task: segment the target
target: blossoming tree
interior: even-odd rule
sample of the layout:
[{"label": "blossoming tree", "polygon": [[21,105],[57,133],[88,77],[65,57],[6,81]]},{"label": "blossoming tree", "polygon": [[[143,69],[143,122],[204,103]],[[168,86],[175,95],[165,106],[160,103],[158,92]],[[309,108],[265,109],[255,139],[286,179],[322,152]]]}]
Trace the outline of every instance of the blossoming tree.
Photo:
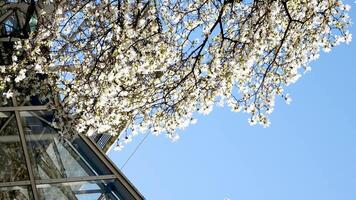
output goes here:
[{"label": "blossoming tree", "polygon": [[[56,109],[56,125],[64,136],[70,136],[77,131],[87,134],[100,133],[119,134],[123,129],[128,132],[127,140],[139,132],[149,131],[155,134],[165,133],[173,140],[178,138],[175,130],[184,128],[196,121],[193,117],[195,113],[209,114],[215,104],[228,105],[234,111],[243,111],[249,113],[249,124],[269,125],[268,115],[272,113],[276,96],[290,102],[289,94],[284,92],[285,87],[297,81],[304,72],[310,70],[309,63],[318,58],[321,49],[327,52],[338,44],[351,41],[351,34],[346,30],[351,23],[348,15],[349,7],[338,0],[154,0],[137,0],[61,1],[63,0],[37,1],[29,1],[36,16],[36,29],[26,38],[14,43],[10,64],[1,66],[0,87],[4,94],[1,99],[3,103],[15,94],[19,98],[27,98],[32,95],[49,100],[49,106]],[[9,7],[11,3],[4,3],[1,8]],[[51,9],[43,9],[47,4],[51,4]]]}]

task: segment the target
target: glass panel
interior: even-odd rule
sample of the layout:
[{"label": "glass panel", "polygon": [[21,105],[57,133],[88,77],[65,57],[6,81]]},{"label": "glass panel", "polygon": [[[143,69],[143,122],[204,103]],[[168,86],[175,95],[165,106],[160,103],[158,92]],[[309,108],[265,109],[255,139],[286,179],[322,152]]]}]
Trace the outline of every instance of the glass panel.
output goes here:
[{"label": "glass panel", "polygon": [[89,146],[84,142],[81,138],[77,137],[72,142],[73,145],[77,151],[83,158],[88,164],[90,166],[96,170],[97,174],[104,175],[112,174],[108,168],[105,165],[101,159],[99,159]]},{"label": "glass panel", "polygon": [[[33,106],[42,105],[46,105],[49,101],[48,99],[44,99],[39,97],[40,96],[32,96],[32,97],[25,99],[26,103],[26,105],[35,105]],[[44,78],[44,75],[43,76]]]},{"label": "glass panel", "polygon": [[14,34],[12,33],[19,30],[17,29],[21,28],[18,26],[18,22],[16,18],[16,16],[12,15],[13,16],[9,16],[6,20],[5,22],[4,20],[4,25],[5,29],[4,30],[6,35]]},{"label": "glass panel", "polygon": [[53,116],[53,112],[51,111],[21,111],[20,114],[22,121],[25,134],[29,135],[44,136],[53,135],[50,137],[57,135],[57,131],[52,127]]},{"label": "glass panel", "polygon": [[[78,151],[68,142],[58,138],[58,134],[55,129],[51,127],[51,122],[53,118],[52,112],[46,111],[37,111],[35,112],[25,111],[20,113],[27,141],[31,163],[34,173],[36,179],[51,179],[73,177],[104,175],[110,174],[108,170],[104,171],[100,170],[96,170],[96,166],[90,165]],[[90,154],[89,159],[93,159],[94,155]],[[83,152],[88,154],[90,152]]]},{"label": "glass panel", "polygon": [[36,30],[38,21],[37,19],[37,15],[35,13],[31,18],[29,22],[30,27],[30,31],[33,32]]},{"label": "glass panel", "polygon": [[0,199],[3,200],[33,200],[33,197],[32,192],[29,186],[15,186],[13,187],[1,187],[0,190]]},{"label": "glass panel", "polygon": [[120,200],[119,193],[115,185],[115,181],[112,179],[110,180],[91,181],[79,182],[75,182],[56,184],[45,184],[37,185],[39,196],[41,200],[59,200],[57,199],[66,200],[72,200],[76,199],[81,200]]},{"label": "glass panel", "polygon": [[16,120],[14,113],[10,112],[0,112],[0,182],[20,181],[29,179],[28,173],[23,152],[21,144],[17,125]]}]

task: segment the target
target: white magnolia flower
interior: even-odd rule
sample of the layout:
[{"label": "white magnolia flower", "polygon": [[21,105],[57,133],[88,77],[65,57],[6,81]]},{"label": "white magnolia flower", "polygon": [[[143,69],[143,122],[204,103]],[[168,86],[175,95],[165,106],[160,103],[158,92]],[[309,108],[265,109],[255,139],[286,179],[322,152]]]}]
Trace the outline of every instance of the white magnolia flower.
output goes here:
[{"label": "white magnolia flower", "polygon": [[69,135],[74,130],[90,135],[96,133],[118,134],[126,130],[132,130],[128,139],[124,140],[116,149],[122,149],[122,144],[131,141],[133,136],[148,131],[156,134],[167,133],[169,139],[176,140],[180,137],[175,132],[197,122],[191,117],[198,113],[209,114],[216,105],[228,105],[234,112],[244,111],[248,113],[249,123],[253,125],[258,124],[267,127],[270,123],[268,117],[274,110],[276,96],[283,97],[288,105],[292,99],[284,92],[285,88],[299,79],[303,73],[309,71],[311,61],[318,59],[321,51],[329,52],[337,45],[351,42],[352,36],[347,30],[351,23],[348,13],[350,7],[337,0],[321,1],[281,1],[253,3],[249,1],[241,1],[231,6],[231,1],[220,1],[216,2],[199,0],[185,4],[172,0],[156,1],[147,1],[147,5],[140,1],[124,1],[119,8],[116,0],[95,2],[77,1],[52,1],[57,4],[54,12],[39,13],[36,34],[31,34],[29,38],[15,43],[11,65],[0,68],[0,88],[2,92],[14,88],[3,95],[10,98],[20,88],[28,87],[28,95],[36,95],[45,98],[53,96],[60,96],[62,101],[51,106],[57,109],[56,115],[57,123],[63,134]]},{"label": "white magnolia flower", "polygon": [[121,144],[118,144],[114,147],[114,151],[120,151],[125,147]]},{"label": "white magnolia flower", "polygon": [[17,83],[21,81],[26,78],[26,70],[25,69],[21,69],[19,72],[19,73],[15,79],[16,84]]},{"label": "white magnolia flower", "polygon": [[289,94],[286,94],[285,97],[286,104],[290,104],[292,101],[292,99]]},{"label": "white magnolia flower", "polygon": [[8,92],[2,94],[8,99],[11,98],[13,96],[13,92],[12,91],[8,91]]}]

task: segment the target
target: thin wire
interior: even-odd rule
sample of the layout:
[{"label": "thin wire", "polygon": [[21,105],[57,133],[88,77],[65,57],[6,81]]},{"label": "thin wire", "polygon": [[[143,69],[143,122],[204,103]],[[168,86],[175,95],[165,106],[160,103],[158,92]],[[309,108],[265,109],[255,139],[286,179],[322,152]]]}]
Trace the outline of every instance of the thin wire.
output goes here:
[{"label": "thin wire", "polygon": [[124,168],[128,162],[133,156],[135,154],[139,148],[141,146],[148,136],[149,135],[150,135],[148,131],[145,136],[136,147],[135,149],[128,158],[125,162],[120,169],[122,170]]}]

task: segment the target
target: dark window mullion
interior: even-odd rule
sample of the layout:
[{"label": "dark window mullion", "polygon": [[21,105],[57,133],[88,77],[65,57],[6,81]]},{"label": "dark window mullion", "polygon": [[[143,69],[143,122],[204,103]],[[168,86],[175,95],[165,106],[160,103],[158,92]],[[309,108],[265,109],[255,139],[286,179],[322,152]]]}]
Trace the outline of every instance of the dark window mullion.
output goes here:
[{"label": "dark window mullion", "polygon": [[[35,182],[34,175],[31,164],[27,146],[23,129],[19,111],[17,110],[15,110],[15,115],[19,132],[20,136],[20,140],[21,144],[25,157],[26,164],[28,171],[29,176],[32,190],[32,195],[33,193],[34,200],[39,200]],[[15,108],[17,106],[17,102],[16,97],[12,97],[12,101]]]}]

